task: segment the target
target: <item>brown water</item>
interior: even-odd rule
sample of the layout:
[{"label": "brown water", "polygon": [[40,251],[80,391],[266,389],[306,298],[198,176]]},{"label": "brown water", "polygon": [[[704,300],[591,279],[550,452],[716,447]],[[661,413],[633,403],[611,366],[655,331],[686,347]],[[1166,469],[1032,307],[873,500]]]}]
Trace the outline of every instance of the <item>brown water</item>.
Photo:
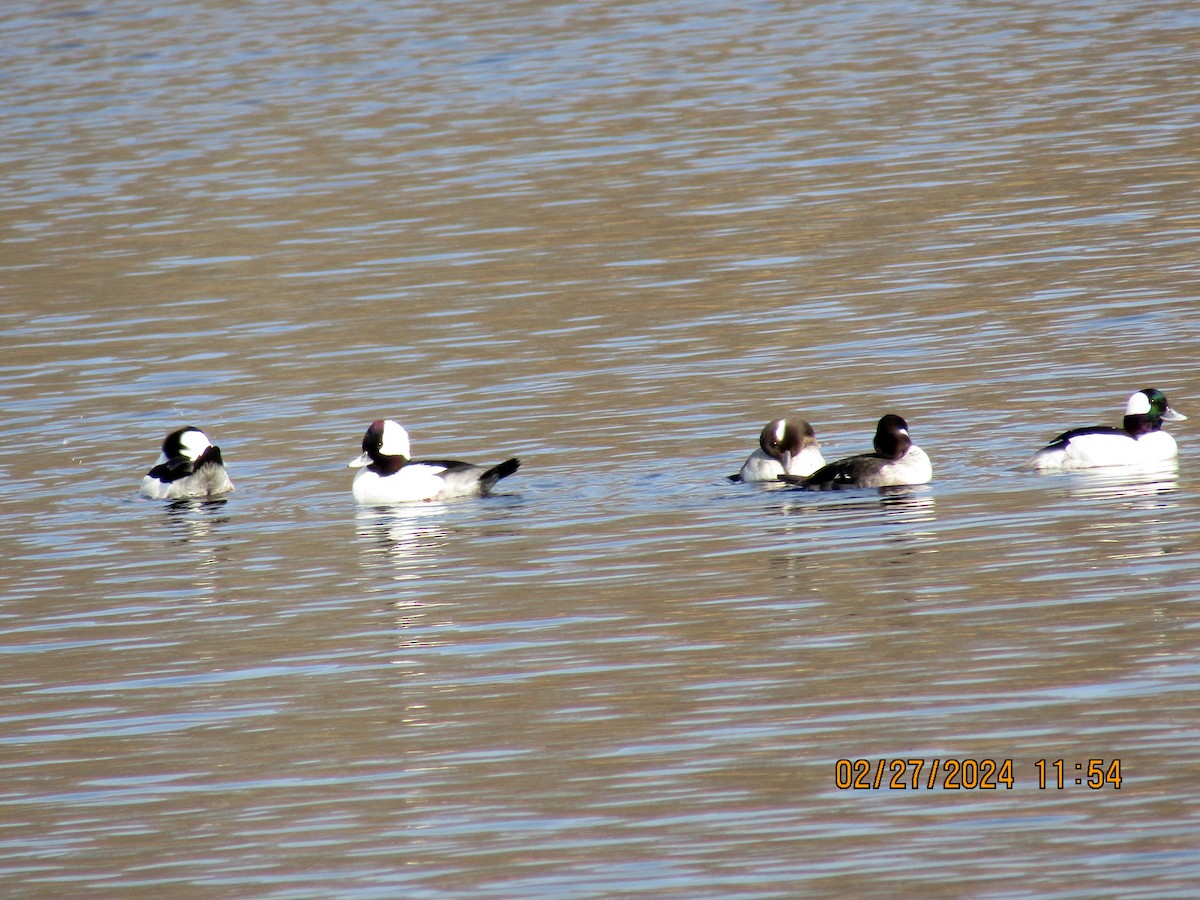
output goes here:
[{"label": "brown water", "polygon": [[[0,536],[0,887],[6,895],[446,897],[921,895],[1158,897],[1192,891],[1200,876],[1200,565],[1198,455],[1200,11],[1185,2],[752,4],[572,3],[45,4],[15,0],[0,10],[0,184]],[[793,409],[813,421],[829,457],[865,450],[882,411],[902,412],[935,462],[935,483],[908,495],[809,496],[728,484],[766,420]],[[495,498],[399,511],[355,510],[346,469],[370,420],[404,421],[419,453],[491,462],[519,453],[524,465]],[[1035,477],[1017,464],[1064,427],[1117,421],[1129,392],[1157,385],[1182,412],[1179,472],[1151,478]],[[222,447],[239,490],[225,503],[165,508],[135,494],[165,432],[186,423],[205,427]],[[1012,789],[838,789],[837,760],[1012,760]],[[1121,761],[1121,787],[1076,785],[1091,758]],[[1039,789],[1036,761],[1064,760],[1064,788]]]}]

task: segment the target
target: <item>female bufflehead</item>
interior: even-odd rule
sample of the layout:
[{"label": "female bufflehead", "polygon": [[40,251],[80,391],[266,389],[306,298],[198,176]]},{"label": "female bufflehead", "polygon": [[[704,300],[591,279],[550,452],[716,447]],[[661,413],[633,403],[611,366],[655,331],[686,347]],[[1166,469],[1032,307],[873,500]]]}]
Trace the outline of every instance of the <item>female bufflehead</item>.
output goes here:
[{"label": "female bufflehead", "polygon": [[357,503],[375,505],[448,499],[456,497],[486,495],[498,480],[515,472],[520,465],[515,457],[489,469],[463,462],[451,460],[411,460],[409,436],[404,428],[393,420],[377,420],[367,429],[362,442],[363,453],[347,466],[360,469],[353,481],[353,495]]},{"label": "female bufflehead", "polygon": [[1061,434],[1032,458],[1029,465],[1038,470],[1051,470],[1155,464],[1173,461],[1178,453],[1175,439],[1161,428],[1164,421],[1180,421],[1188,418],[1173,410],[1161,390],[1150,388],[1133,393],[1127,404],[1122,428],[1099,426],[1071,430]]},{"label": "female bufflehead", "polygon": [[744,463],[739,473],[728,477],[735,482],[777,482],[780,475],[787,474],[799,476],[807,476],[825,464],[811,424],[802,418],[775,419],[764,427],[759,438],[760,449],[753,452]]},{"label": "female bufflehead", "polygon": [[898,415],[886,414],[879,420],[874,440],[875,452],[838,460],[819,469],[806,478],[789,475],[780,476],[781,480],[812,490],[844,488],[870,488],[926,484],[932,479],[932,465],[926,453],[912,443],[905,420]]},{"label": "female bufflehead", "polygon": [[173,500],[216,496],[233,491],[234,487],[224,467],[220,450],[210,442],[206,434],[199,429],[189,426],[170,433],[165,439],[158,463],[143,479],[140,491],[142,495],[155,499]]}]

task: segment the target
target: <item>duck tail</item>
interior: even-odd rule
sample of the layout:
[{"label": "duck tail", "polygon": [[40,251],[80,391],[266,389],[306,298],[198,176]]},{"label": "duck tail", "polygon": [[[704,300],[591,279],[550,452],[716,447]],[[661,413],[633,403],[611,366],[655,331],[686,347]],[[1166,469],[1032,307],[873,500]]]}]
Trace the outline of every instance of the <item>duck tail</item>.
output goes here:
[{"label": "duck tail", "polygon": [[520,465],[520,459],[512,458],[501,463],[485,471],[480,477],[480,485],[483,492],[489,491],[497,481],[516,472]]}]

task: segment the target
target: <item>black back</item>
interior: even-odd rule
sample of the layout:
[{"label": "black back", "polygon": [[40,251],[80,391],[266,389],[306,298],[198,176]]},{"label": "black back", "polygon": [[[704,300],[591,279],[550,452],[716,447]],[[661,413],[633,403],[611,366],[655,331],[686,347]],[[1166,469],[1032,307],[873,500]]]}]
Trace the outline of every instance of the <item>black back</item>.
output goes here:
[{"label": "black back", "polygon": [[[1050,442],[1047,448],[1061,447],[1073,439],[1084,435],[1108,435],[1131,436],[1130,432],[1126,429],[1120,429],[1108,426],[1093,426],[1073,429],[1059,435]],[[1127,419],[1135,417],[1127,416]]]},{"label": "black back", "polygon": [[181,454],[181,447],[178,437],[182,430],[169,436],[164,445],[164,454],[174,437],[174,445],[175,455],[171,455],[166,462],[157,465],[150,470],[148,475],[164,483],[169,483],[189,477],[205,465],[224,465],[219,447],[209,446],[194,462]]},{"label": "black back", "polygon": [[875,452],[841,459],[828,464],[806,477],[787,475],[779,476],[780,480],[812,490],[822,490],[856,486],[877,472],[887,463],[901,458],[912,447],[912,441],[907,432],[907,422],[896,414],[886,414],[879,420],[873,442]]}]

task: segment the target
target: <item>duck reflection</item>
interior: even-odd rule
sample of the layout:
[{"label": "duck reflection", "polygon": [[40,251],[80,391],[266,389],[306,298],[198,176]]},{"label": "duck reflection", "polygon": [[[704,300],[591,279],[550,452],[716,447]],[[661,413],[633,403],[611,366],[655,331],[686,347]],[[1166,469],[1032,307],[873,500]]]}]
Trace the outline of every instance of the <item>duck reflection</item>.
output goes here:
[{"label": "duck reflection", "polygon": [[[810,596],[841,596],[852,585],[858,585],[850,593],[886,597],[906,603],[926,598],[927,576],[924,554],[937,553],[936,506],[932,487],[925,485],[819,494],[793,491],[777,507],[792,544],[791,552],[771,559],[774,573],[793,584],[796,590]],[[871,578],[867,573],[887,571],[885,579]],[[830,546],[840,549],[831,555]]]},{"label": "duck reflection", "polygon": [[222,529],[232,520],[226,511],[227,498],[210,499],[182,499],[166,503],[162,509],[167,533],[173,543],[187,547],[195,554],[197,568],[190,584],[202,593],[204,600],[211,601],[216,599],[220,586],[220,579],[228,573],[232,542]]},{"label": "duck reflection", "polygon": [[[1178,470],[1174,463],[1153,467],[1121,467],[1073,472],[1067,476],[1067,496],[1088,509],[1081,514],[1082,526],[1079,532],[1097,542],[1097,549],[1109,558],[1127,562],[1139,559],[1154,559],[1186,552],[1186,542],[1181,542],[1168,511],[1181,505],[1177,493]],[[1155,563],[1154,578],[1172,571]],[[1097,505],[1108,514],[1098,517],[1093,514]]]},{"label": "duck reflection", "polygon": [[935,503],[931,488],[927,485],[917,485],[915,486],[901,486],[880,488],[878,502],[881,508],[891,516],[899,520],[913,522],[932,522],[935,518]]},{"label": "duck reflection", "polygon": [[356,510],[355,523],[363,567],[362,586],[365,593],[384,599],[394,619],[396,650],[391,664],[400,684],[405,684],[403,697],[398,701],[405,729],[430,724],[429,696],[422,686],[428,675],[429,653],[436,654],[444,642],[443,633],[453,633],[453,622],[447,619],[447,604],[437,599],[438,569],[451,531],[444,525],[447,507],[440,502],[390,507],[360,507]]},{"label": "duck reflection", "polygon": [[224,498],[215,499],[182,499],[167,503],[163,507],[169,530],[173,533],[175,542],[186,543],[213,537],[220,527],[228,523],[230,519],[225,510],[228,500]]},{"label": "duck reflection", "polygon": [[852,492],[842,492],[835,495],[791,491],[779,506],[779,511],[785,515],[842,515],[884,513],[886,520],[909,524],[925,523],[934,521],[936,511],[933,493],[929,485],[895,486]]},{"label": "duck reflection", "polygon": [[1082,470],[1068,474],[1068,491],[1072,497],[1083,500],[1121,500],[1127,507],[1149,509],[1176,505],[1177,501],[1170,496],[1177,490],[1178,467],[1172,462],[1151,467],[1123,466]]},{"label": "duck reflection", "polygon": [[366,564],[389,569],[392,582],[412,580],[420,577],[420,570],[430,563],[444,544],[448,532],[443,523],[446,506],[440,503],[429,503],[391,508],[360,507],[356,513],[356,528]]}]

